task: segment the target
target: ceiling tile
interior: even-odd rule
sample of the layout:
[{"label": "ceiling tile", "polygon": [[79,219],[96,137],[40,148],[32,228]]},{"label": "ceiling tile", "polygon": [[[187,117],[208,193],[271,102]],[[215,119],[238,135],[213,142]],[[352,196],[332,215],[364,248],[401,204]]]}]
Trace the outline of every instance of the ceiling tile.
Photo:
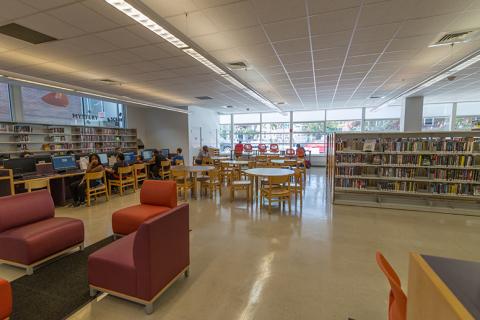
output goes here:
[{"label": "ceiling tile", "polygon": [[254,4],[255,10],[258,15],[263,23],[267,23],[289,19],[292,19],[306,16],[305,5],[304,0],[251,0]]},{"label": "ceiling tile", "polygon": [[71,25],[56,18],[48,15],[44,13],[39,13],[17,20],[16,23],[56,38],[61,39],[73,37],[81,35],[85,33],[84,31]]},{"label": "ceiling tile", "polygon": [[286,20],[278,22],[263,25],[269,37],[272,42],[279,41],[294,39],[299,38],[304,38],[308,37],[307,20],[306,18],[291,20]]},{"label": "ceiling tile", "polygon": [[147,41],[137,36],[125,28],[120,28],[111,30],[98,33],[97,36],[121,48],[131,48],[139,46],[147,45],[148,43]]},{"label": "ceiling tile", "polygon": [[170,23],[181,32],[188,37],[192,37],[215,33],[218,32],[218,29],[204,13],[200,11],[197,11],[186,14],[182,14],[170,17],[166,20]]},{"label": "ceiling tile", "polygon": [[252,5],[249,1],[241,1],[219,6],[211,7],[208,9],[204,10],[204,14],[210,19],[219,31],[223,31],[248,27],[258,25],[259,23],[257,18],[254,13],[254,9]]},{"label": "ceiling tile", "polygon": [[87,32],[96,32],[106,30],[112,28],[117,27],[117,25],[94,11],[78,3],[66,6],[65,6],[49,11],[49,14],[54,16],[59,19]]},{"label": "ceiling tile", "polygon": [[355,20],[358,13],[358,8],[351,8],[349,9],[341,10],[322,14],[316,15],[310,17],[311,31],[312,35],[324,34],[343,31],[353,30]]}]

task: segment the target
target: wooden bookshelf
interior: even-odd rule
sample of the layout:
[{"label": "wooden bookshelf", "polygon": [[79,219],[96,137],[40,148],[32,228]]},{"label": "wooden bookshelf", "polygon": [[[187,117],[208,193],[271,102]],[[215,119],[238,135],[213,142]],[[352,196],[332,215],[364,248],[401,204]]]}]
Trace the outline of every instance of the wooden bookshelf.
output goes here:
[{"label": "wooden bookshelf", "polygon": [[24,152],[37,153],[47,153],[62,154],[71,151],[76,153],[105,152],[113,151],[118,148],[124,151],[129,150],[137,150],[137,133],[136,129],[113,128],[103,127],[71,126],[64,126],[58,125],[0,122],[0,154],[19,154]]},{"label": "wooden bookshelf", "polygon": [[480,215],[480,132],[412,132],[390,133],[337,133],[329,135],[327,162],[330,188],[333,204],[339,204],[440,212],[457,214]]}]

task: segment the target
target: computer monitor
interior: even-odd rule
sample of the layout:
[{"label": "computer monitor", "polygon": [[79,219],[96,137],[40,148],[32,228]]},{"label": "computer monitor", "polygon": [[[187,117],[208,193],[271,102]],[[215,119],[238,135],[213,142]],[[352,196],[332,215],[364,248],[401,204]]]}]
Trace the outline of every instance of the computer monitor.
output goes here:
[{"label": "computer monitor", "polygon": [[77,164],[75,160],[75,156],[74,155],[71,155],[67,156],[58,156],[52,157],[52,162],[54,170],[58,171],[62,171],[71,169],[75,169],[77,168]]},{"label": "computer monitor", "polygon": [[104,165],[108,165],[108,157],[106,153],[99,153],[98,155],[100,159],[101,164]]},{"label": "computer monitor", "polygon": [[36,163],[51,163],[52,161],[52,156],[49,154],[45,154],[43,155],[35,155],[34,157],[36,161]]},{"label": "computer monitor", "polygon": [[166,157],[167,157],[169,156],[170,150],[165,148],[166,149],[161,149],[161,154]]},{"label": "computer monitor", "polygon": [[36,162],[35,158],[31,157],[27,157],[29,158],[20,158],[10,159],[6,161],[5,160],[4,167],[7,169],[12,169],[14,174],[15,175],[27,173],[31,173],[36,172]]},{"label": "computer monitor", "polygon": [[148,161],[152,159],[153,157],[153,151],[151,150],[145,150],[143,151],[142,152],[142,156],[144,161]]},{"label": "computer monitor", "polygon": [[135,162],[136,160],[136,156],[134,152],[126,152],[125,154],[124,152],[125,161],[127,164],[131,164]]}]

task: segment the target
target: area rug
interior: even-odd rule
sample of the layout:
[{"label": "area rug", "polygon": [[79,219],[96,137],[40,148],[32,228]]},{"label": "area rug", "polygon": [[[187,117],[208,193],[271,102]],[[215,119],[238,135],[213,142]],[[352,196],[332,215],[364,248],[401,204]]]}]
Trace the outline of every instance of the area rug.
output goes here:
[{"label": "area rug", "polygon": [[13,313],[10,320],[51,320],[64,319],[89,302],[94,299],[89,296],[89,291],[87,273],[87,264],[88,256],[95,251],[107,245],[113,241],[113,237],[109,237],[87,247],[82,251],[76,252],[70,255],[61,257],[42,266],[35,270],[33,275],[29,276],[24,276],[16,280],[11,283],[13,291]]}]

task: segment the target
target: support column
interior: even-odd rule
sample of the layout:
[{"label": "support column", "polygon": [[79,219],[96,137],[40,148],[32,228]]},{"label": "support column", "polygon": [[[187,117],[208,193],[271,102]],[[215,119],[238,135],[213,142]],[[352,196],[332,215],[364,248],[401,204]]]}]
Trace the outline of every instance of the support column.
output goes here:
[{"label": "support column", "polygon": [[415,132],[422,131],[423,119],[423,104],[424,96],[416,96],[414,97],[407,97],[404,102],[402,109],[401,126],[401,131],[406,131]]}]

